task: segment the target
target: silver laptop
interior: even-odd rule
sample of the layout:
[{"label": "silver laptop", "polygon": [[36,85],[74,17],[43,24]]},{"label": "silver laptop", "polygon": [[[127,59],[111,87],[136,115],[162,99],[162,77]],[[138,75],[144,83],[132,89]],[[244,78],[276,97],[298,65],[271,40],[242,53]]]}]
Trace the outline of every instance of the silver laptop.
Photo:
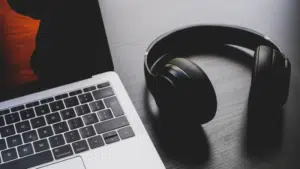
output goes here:
[{"label": "silver laptop", "polygon": [[[83,79],[78,79],[71,82],[61,84],[45,88],[38,85],[27,90],[24,83],[14,84],[14,89],[21,89],[26,91],[19,91],[9,89],[5,90],[5,95],[0,95],[0,169],[25,169],[29,168],[40,169],[163,169],[165,168],[138,115],[118,75],[112,71],[88,76],[91,78]],[[103,55],[108,52],[108,46],[104,49],[102,45]],[[6,82],[1,81],[0,86]],[[21,59],[23,63],[25,59]],[[9,72],[5,72],[9,76]]]},{"label": "silver laptop", "polygon": [[0,105],[1,112],[0,121],[1,141],[0,139],[1,158],[0,169],[19,169],[28,168],[51,169],[97,169],[101,168],[106,169],[163,169],[164,166],[139,117],[123,85],[118,76],[115,72],[106,72],[81,81],[40,92],[1,102]]}]

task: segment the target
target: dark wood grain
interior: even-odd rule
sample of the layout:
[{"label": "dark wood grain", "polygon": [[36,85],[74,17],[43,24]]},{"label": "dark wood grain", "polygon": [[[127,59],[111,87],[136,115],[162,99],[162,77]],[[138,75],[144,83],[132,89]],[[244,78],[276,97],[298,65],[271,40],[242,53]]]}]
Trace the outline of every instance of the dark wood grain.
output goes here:
[{"label": "dark wood grain", "polygon": [[[300,40],[299,33],[299,5],[297,0],[281,1],[283,0],[267,1],[254,0],[250,1],[233,0],[229,1],[218,1],[190,0],[186,1],[174,0],[158,0],[144,1],[139,0],[123,1],[101,0],[100,4],[116,71],[120,76],[125,86],[163,161],[167,169],[192,168],[237,168],[273,169],[280,168],[299,169],[300,145],[300,122],[299,105],[300,93],[299,86],[300,82],[299,77],[300,55],[299,44]],[[193,146],[199,152],[185,151],[180,155],[172,155],[173,150],[166,149],[161,143],[161,139],[155,130],[148,113],[157,111],[154,101],[146,90],[143,68],[143,55],[150,42],[161,34],[178,27],[203,23],[232,24],[251,28],[267,35],[273,39],[292,62],[292,73],[289,100],[284,111],[281,143],[268,149],[258,146],[258,151],[249,154],[245,144],[247,123],[247,101],[251,77],[251,67],[245,60],[240,58],[243,54],[239,50],[228,55],[212,54],[201,57],[191,56],[191,59],[201,66],[208,75],[212,82],[216,91],[218,100],[218,109],[216,117],[199,129],[199,133],[188,135],[179,132],[177,136],[192,140],[201,135],[208,139],[205,141],[201,140]],[[257,135],[258,139],[266,139],[270,133]],[[191,148],[188,144],[172,148],[177,149]],[[275,138],[269,140],[271,144],[277,140]],[[279,133],[280,129],[274,132]],[[183,157],[191,158],[187,160]],[[259,133],[259,129],[255,130]]]}]

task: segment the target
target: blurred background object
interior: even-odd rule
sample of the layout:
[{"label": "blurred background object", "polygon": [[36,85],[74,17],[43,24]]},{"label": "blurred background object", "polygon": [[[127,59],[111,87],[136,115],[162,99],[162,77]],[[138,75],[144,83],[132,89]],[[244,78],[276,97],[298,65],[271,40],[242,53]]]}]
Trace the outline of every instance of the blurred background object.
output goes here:
[{"label": "blurred background object", "polygon": [[[8,83],[0,83],[1,87],[13,86],[33,81],[37,78],[33,72],[30,66],[30,59],[35,47],[35,40],[36,36],[39,26],[39,20],[35,20],[29,17],[24,16],[17,13],[12,10],[8,4],[6,0],[0,0],[0,63],[1,71],[0,78],[1,82],[5,81]],[[10,72],[10,74],[6,74],[4,77],[4,72]],[[9,66],[2,66],[7,65]]]}]

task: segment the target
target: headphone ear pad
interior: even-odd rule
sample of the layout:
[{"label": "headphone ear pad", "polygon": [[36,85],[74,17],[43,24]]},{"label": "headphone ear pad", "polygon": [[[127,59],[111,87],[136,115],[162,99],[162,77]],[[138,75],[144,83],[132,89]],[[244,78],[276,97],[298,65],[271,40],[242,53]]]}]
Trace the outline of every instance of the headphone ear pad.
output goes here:
[{"label": "headphone ear pad", "polygon": [[185,113],[191,113],[189,119],[195,119],[197,122],[202,124],[212,120],[216,113],[217,107],[217,103],[216,94],[212,84],[210,80],[206,74],[199,66],[192,62],[186,59],[182,58],[176,58],[169,61],[166,65],[170,65],[176,68],[184,73],[188,77],[182,78],[180,77],[175,80],[176,91],[179,94],[175,97],[181,97],[178,99],[181,103],[178,103]]},{"label": "headphone ear pad", "polygon": [[276,67],[280,62],[279,60],[279,56],[277,56],[276,52],[273,48],[266,46],[259,46],[256,51],[254,55],[254,62],[252,70],[252,75],[250,91],[249,97],[249,101],[248,103],[252,108],[261,109],[264,107],[267,107],[274,106],[274,104],[277,104],[277,100],[276,100],[279,96],[276,95],[278,88],[276,88],[277,84],[276,80],[276,76],[274,74]]}]

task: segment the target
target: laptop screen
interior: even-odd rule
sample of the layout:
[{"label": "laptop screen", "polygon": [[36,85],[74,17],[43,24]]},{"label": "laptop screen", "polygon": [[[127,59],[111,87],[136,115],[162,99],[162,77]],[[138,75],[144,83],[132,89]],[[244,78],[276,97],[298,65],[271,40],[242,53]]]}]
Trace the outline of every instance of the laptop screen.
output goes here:
[{"label": "laptop screen", "polygon": [[62,85],[78,81],[106,71],[113,70],[113,66],[98,1],[94,0],[85,1],[79,0],[67,1],[59,1],[59,4],[54,4],[58,1],[49,0],[45,0],[42,5],[39,0],[26,1],[0,0],[0,97],[0,101],[11,99]]}]

